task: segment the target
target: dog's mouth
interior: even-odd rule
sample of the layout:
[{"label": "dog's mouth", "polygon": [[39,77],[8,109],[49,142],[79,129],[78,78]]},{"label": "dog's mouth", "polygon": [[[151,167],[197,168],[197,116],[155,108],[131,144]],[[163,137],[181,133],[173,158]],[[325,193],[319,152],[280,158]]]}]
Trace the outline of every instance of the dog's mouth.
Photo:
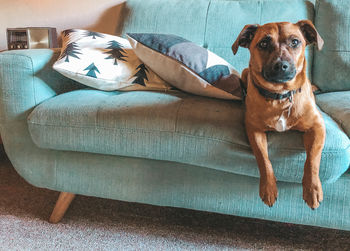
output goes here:
[{"label": "dog's mouth", "polygon": [[263,69],[262,73],[261,73],[264,79],[269,82],[274,83],[280,84],[285,83],[295,78],[296,73],[295,69],[292,71],[287,73],[281,74],[277,74],[272,72],[266,71]]},{"label": "dog's mouth", "polygon": [[277,74],[270,74],[264,71],[262,71],[262,74],[261,74],[266,81],[273,83],[282,84],[287,82],[291,80],[295,77],[295,71],[290,73],[281,75]]}]

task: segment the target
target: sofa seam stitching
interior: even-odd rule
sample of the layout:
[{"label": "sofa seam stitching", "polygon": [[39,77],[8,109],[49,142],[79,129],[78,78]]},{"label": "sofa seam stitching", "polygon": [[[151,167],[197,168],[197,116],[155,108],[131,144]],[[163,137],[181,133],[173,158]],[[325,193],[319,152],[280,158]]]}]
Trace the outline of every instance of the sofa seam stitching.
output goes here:
[{"label": "sofa seam stitching", "polygon": [[[180,109],[182,108],[184,101],[183,99],[182,99],[180,104],[177,110],[176,115],[176,119],[175,123],[174,132],[177,133],[178,124],[178,120]],[[153,129],[152,131],[154,131]]]},{"label": "sofa seam stitching", "polygon": [[208,16],[210,7],[212,0],[210,0],[208,3],[206,14],[205,26],[204,30],[204,34],[203,43],[204,47],[208,47],[206,43],[207,28],[208,24]]},{"label": "sofa seam stitching", "polygon": [[343,52],[350,53],[350,50],[344,50],[330,49],[324,49],[321,51],[326,52]]},{"label": "sofa seam stitching", "polygon": [[[315,46],[310,47],[312,48],[312,52],[311,67],[311,83],[313,83],[315,78],[314,79],[315,65],[316,65],[315,61],[316,55],[315,50]],[[313,20],[312,21],[315,26],[316,24],[316,17],[318,9],[318,0],[316,0],[314,7],[313,18],[312,16]],[[306,61],[306,58],[305,59]]]},{"label": "sofa seam stitching", "polygon": [[260,0],[259,3],[259,8],[260,6],[259,11],[259,23],[261,26],[262,18],[262,7],[264,0]]},{"label": "sofa seam stitching", "polygon": [[36,93],[35,89],[34,78],[34,73],[35,75],[34,70],[34,63],[32,58],[30,57],[28,57],[31,63],[32,67],[32,81],[33,95],[35,107],[37,104]]},{"label": "sofa seam stitching", "polygon": [[162,132],[169,133],[173,133],[185,136],[196,138],[206,139],[210,140],[223,142],[234,145],[241,146],[247,149],[250,149],[250,147],[234,143],[226,140],[215,138],[211,138],[183,133],[175,131],[161,130],[146,130],[139,128],[131,128],[133,129],[127,128],[116,128],[102,127],[96,128],[92,126],[64,126],[60,125],[44,124],[29,121],[28,123],[31,124],[41,126],[47,126],[61,128],[67,128],[86,129],[95,129],[100,130],[98,129],[114,130],[118,130],[120,131],[125,130],[129,130],[130,132],[135,131],[141,131],[147,133]]}]

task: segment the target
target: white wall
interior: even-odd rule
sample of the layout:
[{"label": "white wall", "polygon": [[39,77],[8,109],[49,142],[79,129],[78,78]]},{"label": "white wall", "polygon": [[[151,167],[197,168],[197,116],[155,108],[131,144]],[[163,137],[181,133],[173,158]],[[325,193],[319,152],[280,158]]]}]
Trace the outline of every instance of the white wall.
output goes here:
[{"label": "white wall", "polygon": [[111,34],[115,34],[118,24],[122,8],[122,3],[126,0],[0,0],[0,50],[7,49],[6,28],[26,27],[31,26],[37,27],[41,26],[46,27],[55,27],[59,35],[62,30],[70,28],[81,28]]}]

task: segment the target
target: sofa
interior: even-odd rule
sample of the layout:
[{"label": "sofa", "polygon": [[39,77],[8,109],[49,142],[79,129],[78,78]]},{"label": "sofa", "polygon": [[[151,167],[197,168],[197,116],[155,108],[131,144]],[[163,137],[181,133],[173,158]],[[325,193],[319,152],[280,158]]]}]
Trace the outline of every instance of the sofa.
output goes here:
[{"label": "sofa", "polygon": [[[350,32],[339,33],[335,39],[331,32],[338,32],[337,25],[329,26],[335,19],[326,15],[347,16],[346,8],[340,6],[345,1],[266,0],[129,0],[123,6],[120,34],[144,32],[176,34],[210,50],[227,60],[240,72],[248,65],[249,51],[242,49],[234,57],[230,47],[245,24],[284,21],[295,22],[302,19],[311,19],[325,41],[325,49],[319,52],[309,45],[307,52],[309,77],[320,89],[316,100],[325,120],[327,136],[320,167],[320,175],[324,192],[324,201],[318,209],[312,210],[303,202],[301,181],[306,156],[301,132],[268,133],[269,155],[278,181],[279,199],[272,208],[266,207],[259,197],[259,172],[244,129],[244,103],[198,96],[176,90],[164,92],[144,91],[102,91],[88,88],[55,72],[52,67],[60,53],[60,49],[38,49],[7,51],[0,54],[0,131],[6,153],[17,172],[32,185],[61,192],[50,219],[54,223],[59,222],[76,194],[163,206],[178,207],[253,218],[346,230],[350,230],[350,86],[349,45],[340,41],[350,41]],[[342,29],[349,29],[350,25],[338,20]]]}]

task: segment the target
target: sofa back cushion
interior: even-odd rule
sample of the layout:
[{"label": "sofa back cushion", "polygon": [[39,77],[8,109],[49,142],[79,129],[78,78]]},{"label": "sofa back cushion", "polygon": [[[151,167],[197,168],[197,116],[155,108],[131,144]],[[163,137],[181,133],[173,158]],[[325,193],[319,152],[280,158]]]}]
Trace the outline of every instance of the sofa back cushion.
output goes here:
[{"label": "sofa back cushion", "polygon": [[[240,72],[249,65],[249,51],[242,47],[234,57],[231,48],[233,43],[242,29],[247,24],[262,24],[270,22],[286,21],[293,22],[303,19],[309,19],[313,21],[314,13],[314,6],[312,1],[304,0],[292,0],[288,1],[282,0],[189,0],[171,0],[167,1],[157,0],[128,0],[127,5],[127,15],[123,29],[123,33],[155,33],[172,34],[180,36],[208,49],[223,58],[236,68]],[[312,46],[307,49],[309,64],[310,68],[312,64]]]},{"label": "sofa back cushion", "polygon": [[153,33],[172,34],[177,35],[193,42],[203,47],[205,33],[207,12],[209,6],[210,0],[141,0],[128,0],[126,4],[126,8],[124,12],[124,22],[123,33]]},{"label": "sofa back cushion", "polygon": [[349,12],[350,2],[347,0],[318,0],[316,7],[316,14],[315,21],[316,27],[324,40],[324,48],[320,51],[315,50],[314,71],[314,82],[321,90],[326,92],[331,91],[341,91],[350,90],[350,10]]}]

